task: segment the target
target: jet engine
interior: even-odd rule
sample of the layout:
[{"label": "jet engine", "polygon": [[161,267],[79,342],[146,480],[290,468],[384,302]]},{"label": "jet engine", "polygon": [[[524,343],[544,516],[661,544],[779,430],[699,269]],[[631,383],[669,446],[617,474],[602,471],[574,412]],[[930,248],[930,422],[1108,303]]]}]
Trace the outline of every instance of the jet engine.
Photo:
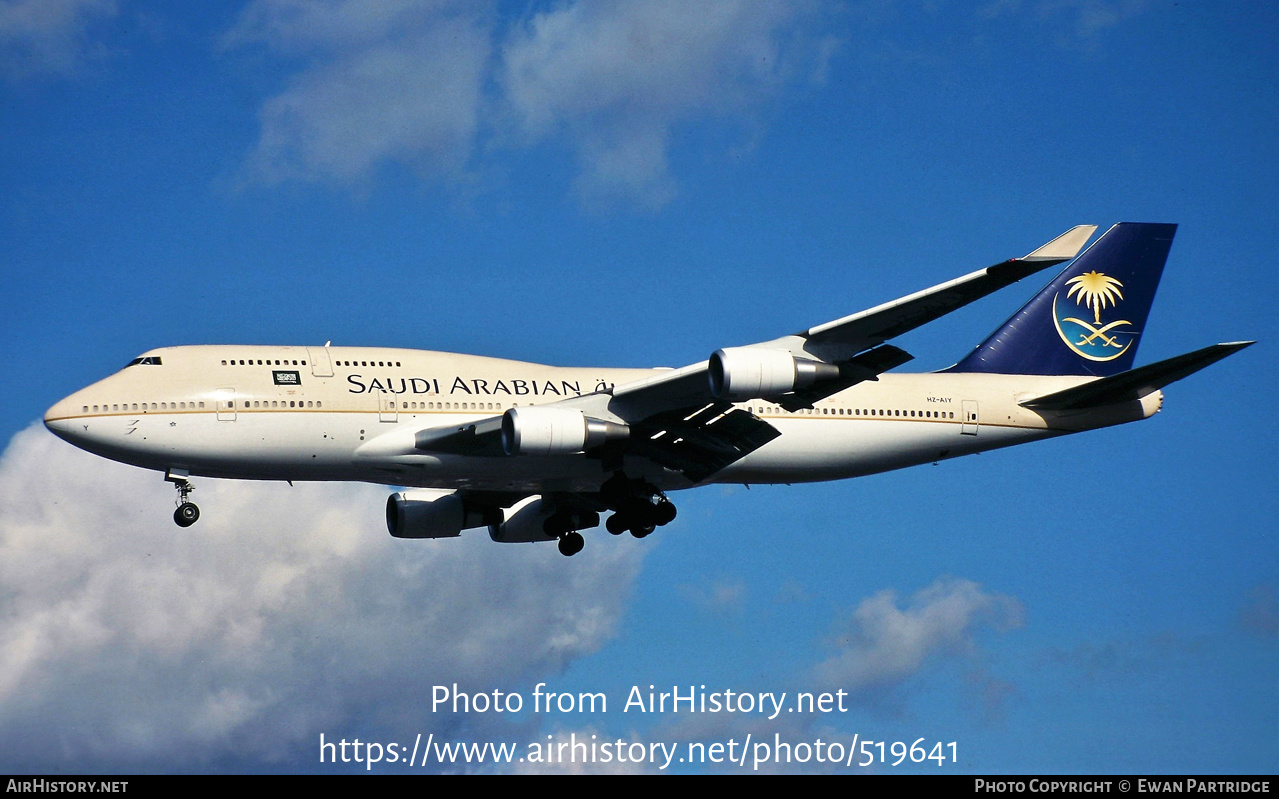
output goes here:
[{"label": "jet engine", "polygon": [[540,496],[534,496],[526,499],[512,507],[503,511],[504,521],[496,524],[490,524],[488,529],[490,537],[493,541],[501,543],[521,543],[555,541],[557,537],[547,534],[544,528],[545,522],[551,515],[550,509],[545,506]]},{"label": "jet engine", "polygon": [[747,347],[719,349],[710,357],[708,372],[711,392],[714,398],[733,401],[777,396],[798,389],[806,388],[820,381],[838,378],[841,370],[835,365],[796,357],[789,351]]},{"label": "jet engine", "polygon": [[532,496],[502,512],[504,520],[500,523],[491,523],[488,528],[491,540],[501,543],[529,543],[562,540],[565,535],[574,535],[575,531],[598,526],[600,522],[599,514],[592,510],[556,508],[538,496]]},{"label": "jet engine", "polygon": [[456,493],[427,489],[419,489],[392,494],[388,499],[386,510],[387,524],[392,537],[416,539],[458,537],[463,529],[483,526],[493,519],[492,511],[469,507]]},{"label": "jet engine", "polygon": [[503,449],[509,455],[554,455],[582,453],[607,441],[623,439],[629,435],[629,429],[626,425],[590,418],[577,409],[545,406],[514,407],[505,412],[502,419],[501,438]]}]

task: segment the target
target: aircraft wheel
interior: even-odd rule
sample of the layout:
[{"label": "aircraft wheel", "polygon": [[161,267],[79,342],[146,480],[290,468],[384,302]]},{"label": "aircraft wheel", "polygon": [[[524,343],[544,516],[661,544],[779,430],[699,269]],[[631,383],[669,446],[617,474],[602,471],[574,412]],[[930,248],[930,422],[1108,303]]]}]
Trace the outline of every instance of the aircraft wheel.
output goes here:
[{"label": "aircraft wheel", "polygon": [[620,535],[628,529],[629,525],[624,516],[618,513],[614,513],[606,521],[605,525],[608,532],[613,535]]},{"label": "aircraft wheel", "polygon": [[655,523],[660,526],[668,524],[675,519],[677,512],[674,503],[664,498],[654,509]]},{"label": "aircraft wheel", "polygon": [[644,524],[642,525],[637,525],[631,528],[631,534],[637,539],[646,537],[654,531],[656,525],[648,524]]},{"label": "aircraft wheel", "polygon": [[198,508],[195,504],[188,502],[183,502],[175,511],[174,516],[174,520],[177,525],[184,528],[191,526],[198,520],[200,513]]},{"label": "aircraft wheel", "polygon": [[562,555],[566,556],[571,556],[581,551],[584,547],[584,540],[580,533],[574,532],[570,532],[559,539],[558,548]]}]

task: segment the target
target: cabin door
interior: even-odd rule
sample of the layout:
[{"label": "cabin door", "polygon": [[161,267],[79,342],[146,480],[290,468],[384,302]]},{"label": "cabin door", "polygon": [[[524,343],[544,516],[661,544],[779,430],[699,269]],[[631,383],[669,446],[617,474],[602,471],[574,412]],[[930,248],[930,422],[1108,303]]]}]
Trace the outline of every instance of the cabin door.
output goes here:
[{"label": "cabin door", "polygon": [[332,377],[334,373],[329,351],[327,347],[306,347],[311,364],[313,376],[320,377]]},{"label": "cabin door", "polygon": [[978,402],[974,400],[962,400],[962,411],[963,415],[961,429],[961,434],[978,436],[979,422]]},{"label": "cabin door", "polygon": [[217,419],[220,421],[235,421],[237,417],[235,392],[234,388],[218,388],[215,393],[216,401]]},{"label": "cabin door", "polygon": [[381,422],[396,422],[397,418],[399,402],[399,395],[387,390],[378,391],[379,403],[379,418]]}]

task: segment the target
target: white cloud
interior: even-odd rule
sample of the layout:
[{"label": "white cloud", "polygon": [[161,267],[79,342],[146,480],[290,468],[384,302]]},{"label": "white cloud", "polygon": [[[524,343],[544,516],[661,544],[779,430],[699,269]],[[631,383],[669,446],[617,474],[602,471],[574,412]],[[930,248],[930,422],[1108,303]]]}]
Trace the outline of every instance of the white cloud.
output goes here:
[{"label": "white cloud", "polygon": [[380,4],[364,0],[338,0],[321,4],[282,0],[254,0],[224,40],[229,48],[262,43],[283,58],[303,61],[283,92],[265,102],[261,112],[262,131],[249,162],[250,177],[269,184],[292,179],[348,184],[364,182],[389,163],[408,164],[435,175],[463,181],[478,155],[563,141],[579,160],[578,193],[589,203],[623,200],[657,208],[677,192],[668,159],[682,123],[709,118],[733,120],[748,126],[783,85],[802,72],[819,73],[832,39],[803,29],[818,6],[802,3],[754,4],[739,0],[697,6],[663,1],[561,3],[503,30],[490,7],[448,2]]},{"label": "white cloud", "polygon": [[521,690],[529,680],[551,676],[611,638],[639,568],[643,547],[612,539],[567,560],[552,546],[492,544],[481,530],[445,541],[397,541],[386,535],[381,510],[388,490],[374,486],[197,481],[202,517],[197,526],[181,531],[170,520],[173,490],[153,473],[96,459],[34,427],[16,435],[0,460],[0,728],[7,743],[0,761],[11,769],[198,769],[210,763],[253,768],[276,762],[318,767],[318,733],[336,737],[375,730],[392,735],[506,723],[505,719],[433,717],[430,706],[431,686],[456,682],[463,691]]},{"label": "white cloud", "polygon": [[270,184],[293,179],[359,184],[369,179],[379,166],[396,162],[432,175],[460,175],[475,145],[481,102],[481,85],[491,48],[485,13],[463,3],[382,3],[357,0],[319,4],[277,0],[259,0],[246,8],[237,25],[223,40],[228,47],[260,43],[285,56],[304,56],[310,63],[291,77],[286,90],[266,101],[260,113],[262,131],[248,163],[252,178]]},{"label": "white cloud", "polygon": [[677,592],[687,601],[705,611],[720,614],[738,613],[743,609],[747,593],[746,583],[736,579],[718,579],[713,581],[703,581],[696,585],[680,585]]},{"label": "white cloud", "polygon": [[669,141],[678,122],[694,118],[750,112],[786,80],[788,66],[781,40],[806,10],[802,4],[627,2],[569,3],[537,15],[513,33],[504,46],[500,80],[521,132],[535,140],[565,134],[577,149],[582,171],[577,187],[585,195],[598,198],[620,193],[637,197],[657,206],[667,201],[674,189],[667,162]]},{"label": "white cloud", "polygon": [[0,73],[11,80],[27,79],[49,75],[58,76],[73,73],[86,58],[97,52],[98,45],[91,43],[86,35],[87,29],[98,19],[114,16],[117,12],[117,0],[0,0]]},{"label": "white cloud", "polygon": [[1274,585],[1260,585],[1249,592],[1247,601],[1240,618],[1245,629],[1265,637],[1273,638],[1279,636],[1279,592]]},{"label": "white cloud", "polygon": [[898,594],[891,590],[882,591],[863,601],[848,620],[845,631],[837,637],[835,654],[814,668],[814,677],[820,684],[842,688],[856,694],[869,688],[894,685],[918,672],[936,656],[971,654],[975,648],[973,637],[978,627],[987,626],[1002,630],[1020,627],[1023,622],[1023,610],[1018,600],[1005,595],[986,593],[978,584],[970,581],[944,578],[913,594],[902,609],[898,607]]},{"label": "white cloud", "polygon": [[993,0],[979,9],[979,16],[987,19],[1029,12],[1028,18],[1050,29],[1058,46],[1067,47],[1082,45],[1089,48],[1097,46],[1102,35],[1122,22],[1143,12],[1148,4],[1146,0],[1033,0]]}]

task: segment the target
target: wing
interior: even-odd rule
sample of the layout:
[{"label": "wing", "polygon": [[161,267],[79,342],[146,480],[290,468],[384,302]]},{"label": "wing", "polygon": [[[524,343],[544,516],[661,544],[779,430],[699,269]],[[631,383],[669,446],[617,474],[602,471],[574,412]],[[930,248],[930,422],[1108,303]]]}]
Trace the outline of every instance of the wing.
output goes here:
[{"label": "wing", "polygon": [[[1023,257],[1012,259],[852,315],[822,324],[796,334],[735,349],[737,353],[750,350],[788,353],[792,358],[838,367],[838,375],[814,382],[812,386],[767,397],[792,410],[803,407],[910,360],[910,356],[896,347],[883,346],[885,341],[934,320],[1040,270],[1073,259],[1096,230],[1096,225],[1077,226]],[[710,379],[716,358],[614,388],[611,409],[624,419],[643,417],[664,411],[695,407],[717,400]]]}]

